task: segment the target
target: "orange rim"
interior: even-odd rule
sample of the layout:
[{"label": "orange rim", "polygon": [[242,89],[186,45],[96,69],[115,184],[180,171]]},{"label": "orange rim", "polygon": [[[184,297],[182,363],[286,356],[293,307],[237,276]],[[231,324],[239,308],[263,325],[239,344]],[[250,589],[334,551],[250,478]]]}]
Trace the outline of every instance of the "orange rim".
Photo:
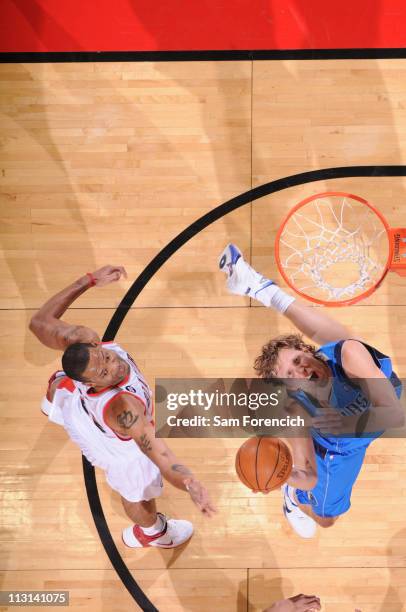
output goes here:
[{"label": "orange rim", "polygon": [[[315,303],[331,307],[352,305],[369,296],[379,287],[388,272],[393,253],[393,245],[390,236],[390,226],[381,212],[362,197],[349,193],[332,191],[330,192],[324,192],[313,195],[306,198],[293,207],[289,212],[279,227],[275,240],[275,257],[279,271],[288,286],[301,296]],[[388,240],[389,249],[387,261],[383,272],[380,278],[374,284],[374,285],[356,297],[340,301],[329,301],[316,298],[310,296],[296,288],[285,273],[280,257],[280,239],[288,221],[298,210],[307,204],[312,201],[327,196],[334,196],[351,198],[365,205],[375,213],[382,223],[385,229]]]}]

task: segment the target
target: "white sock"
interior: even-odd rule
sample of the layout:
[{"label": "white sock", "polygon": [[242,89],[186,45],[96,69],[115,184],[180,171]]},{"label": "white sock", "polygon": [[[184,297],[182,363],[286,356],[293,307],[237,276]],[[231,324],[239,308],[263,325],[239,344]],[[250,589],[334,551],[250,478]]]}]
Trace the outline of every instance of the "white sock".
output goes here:
[{"label": "white sock", "polygon": [[267,307],[271,307],[280,313],[283,314],[295,299],[295,298],[288,294],[276,284],[272,284],[262,289],[255,291],[255,298]]},{"label": "white sock", "polygon": [[145,534],[150,536],[155,535],[163,530],[164,526],[164,523],[161,517],[162,516],[157,515],[157,519],[155,523],[152,526],[148,527],[142,527],[142,530]]}]

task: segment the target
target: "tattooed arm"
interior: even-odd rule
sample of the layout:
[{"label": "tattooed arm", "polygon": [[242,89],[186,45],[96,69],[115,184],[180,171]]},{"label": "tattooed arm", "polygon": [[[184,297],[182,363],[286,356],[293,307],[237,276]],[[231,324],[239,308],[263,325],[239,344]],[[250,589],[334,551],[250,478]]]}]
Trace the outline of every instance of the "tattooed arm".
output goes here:
[{"label": "tattooed arm", "polygon": [[104,417],[107,425],[121,436],[133,438],[141,450],[160,470],[163,477],[177,488],[188,492],[194,502],[203,514],[210,516],[216,511],[210,501],[207,491],[195,477],[190,469],[181,462],[177,456],[173,453],[162,439],[155,437],[155,431],[153,426],[145,417],[143,404],[133,396],[129,394],[121,394],[109,406]]}]

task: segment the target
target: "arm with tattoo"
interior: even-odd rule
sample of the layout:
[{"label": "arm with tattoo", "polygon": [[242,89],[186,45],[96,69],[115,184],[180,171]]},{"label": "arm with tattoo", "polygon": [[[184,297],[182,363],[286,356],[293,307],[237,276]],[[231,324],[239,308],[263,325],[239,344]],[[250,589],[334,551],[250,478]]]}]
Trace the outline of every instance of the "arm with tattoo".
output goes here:
[{"label": "arm with tattoo", "polygon": [[155,437],[154,427],[145,417],[143,404],[135,397],[130,394],[120,394],[110,404],[104,417],[107,425],[119,434],[127,437],[131,436],[145,455],[156,464],[164,478],[177,488],[189,493],[193,501],[202,513],[211,517],[215,510],[209,498],[207,491],[195,477],[190,469],[179,461],[179,460],[162,439]]},{"label": "arm with tattoo", "polygon": [[110,404],[107,410],[104,418],[108,426],[121,436],[126,437],[132,437],[138,445],[142,452],[148,456],[159,468],[164,478],[176,487],[186,491],[184,480],[194,478],[190,469],[183,465],[162,439],[156,438],[154,428],[144,415],[144,406],[138,399],[130,394],[119,394]]}]

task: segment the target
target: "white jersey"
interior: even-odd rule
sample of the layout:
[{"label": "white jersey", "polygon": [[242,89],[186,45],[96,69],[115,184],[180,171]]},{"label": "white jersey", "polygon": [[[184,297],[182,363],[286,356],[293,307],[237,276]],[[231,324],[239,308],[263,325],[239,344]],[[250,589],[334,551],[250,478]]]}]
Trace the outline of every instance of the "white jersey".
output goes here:
[{"label": "white jersey", "polygon": [[153,413],[152,392],[148,384],[131,356],[117,344],[113,342],[106,342],[101,344],[108,350],[112,350],[128,364],[130,369],[128,376],[121,381],[119,385],[112,387],[108,387],[97,392],[95,392],[85,384],[77,381],[73,382],[80,395],[80,399],[83,409],[93,421],[94,425],[109,437],[118,437],[123,440],[127,440],[132,438],[123,438],[116,433],[105,423],[104,416],[106,409],[113,400],[120,395],[127,394],[134,396],[144,405],[144,414],[149,421],[153,421]]},{"label": "white jersey", "polygon": [[133,439],[120,437],[105,423],[104,414],[109,403],[120,394],[127,393],[137,398],[143,404],[146,417],[149,421],[153,422],[153,406],[151,390],[131,356],[114,342],[103,343],[106,349],[116,352],[129,366],[130,370],[128,375],[118,386],[105,388],[95,394],[87,385],[70,379],[61,371],[55,375],[62,380],[56,389],[52,403],[45,397],[42,402],[42,410],[52,422],[62,425],[90,462],[105,471],[107,480],[111,487],[129,501],[138,501],[151,499],[160,495],[162,488],[162,481],[159,469],[140,449]]}]

